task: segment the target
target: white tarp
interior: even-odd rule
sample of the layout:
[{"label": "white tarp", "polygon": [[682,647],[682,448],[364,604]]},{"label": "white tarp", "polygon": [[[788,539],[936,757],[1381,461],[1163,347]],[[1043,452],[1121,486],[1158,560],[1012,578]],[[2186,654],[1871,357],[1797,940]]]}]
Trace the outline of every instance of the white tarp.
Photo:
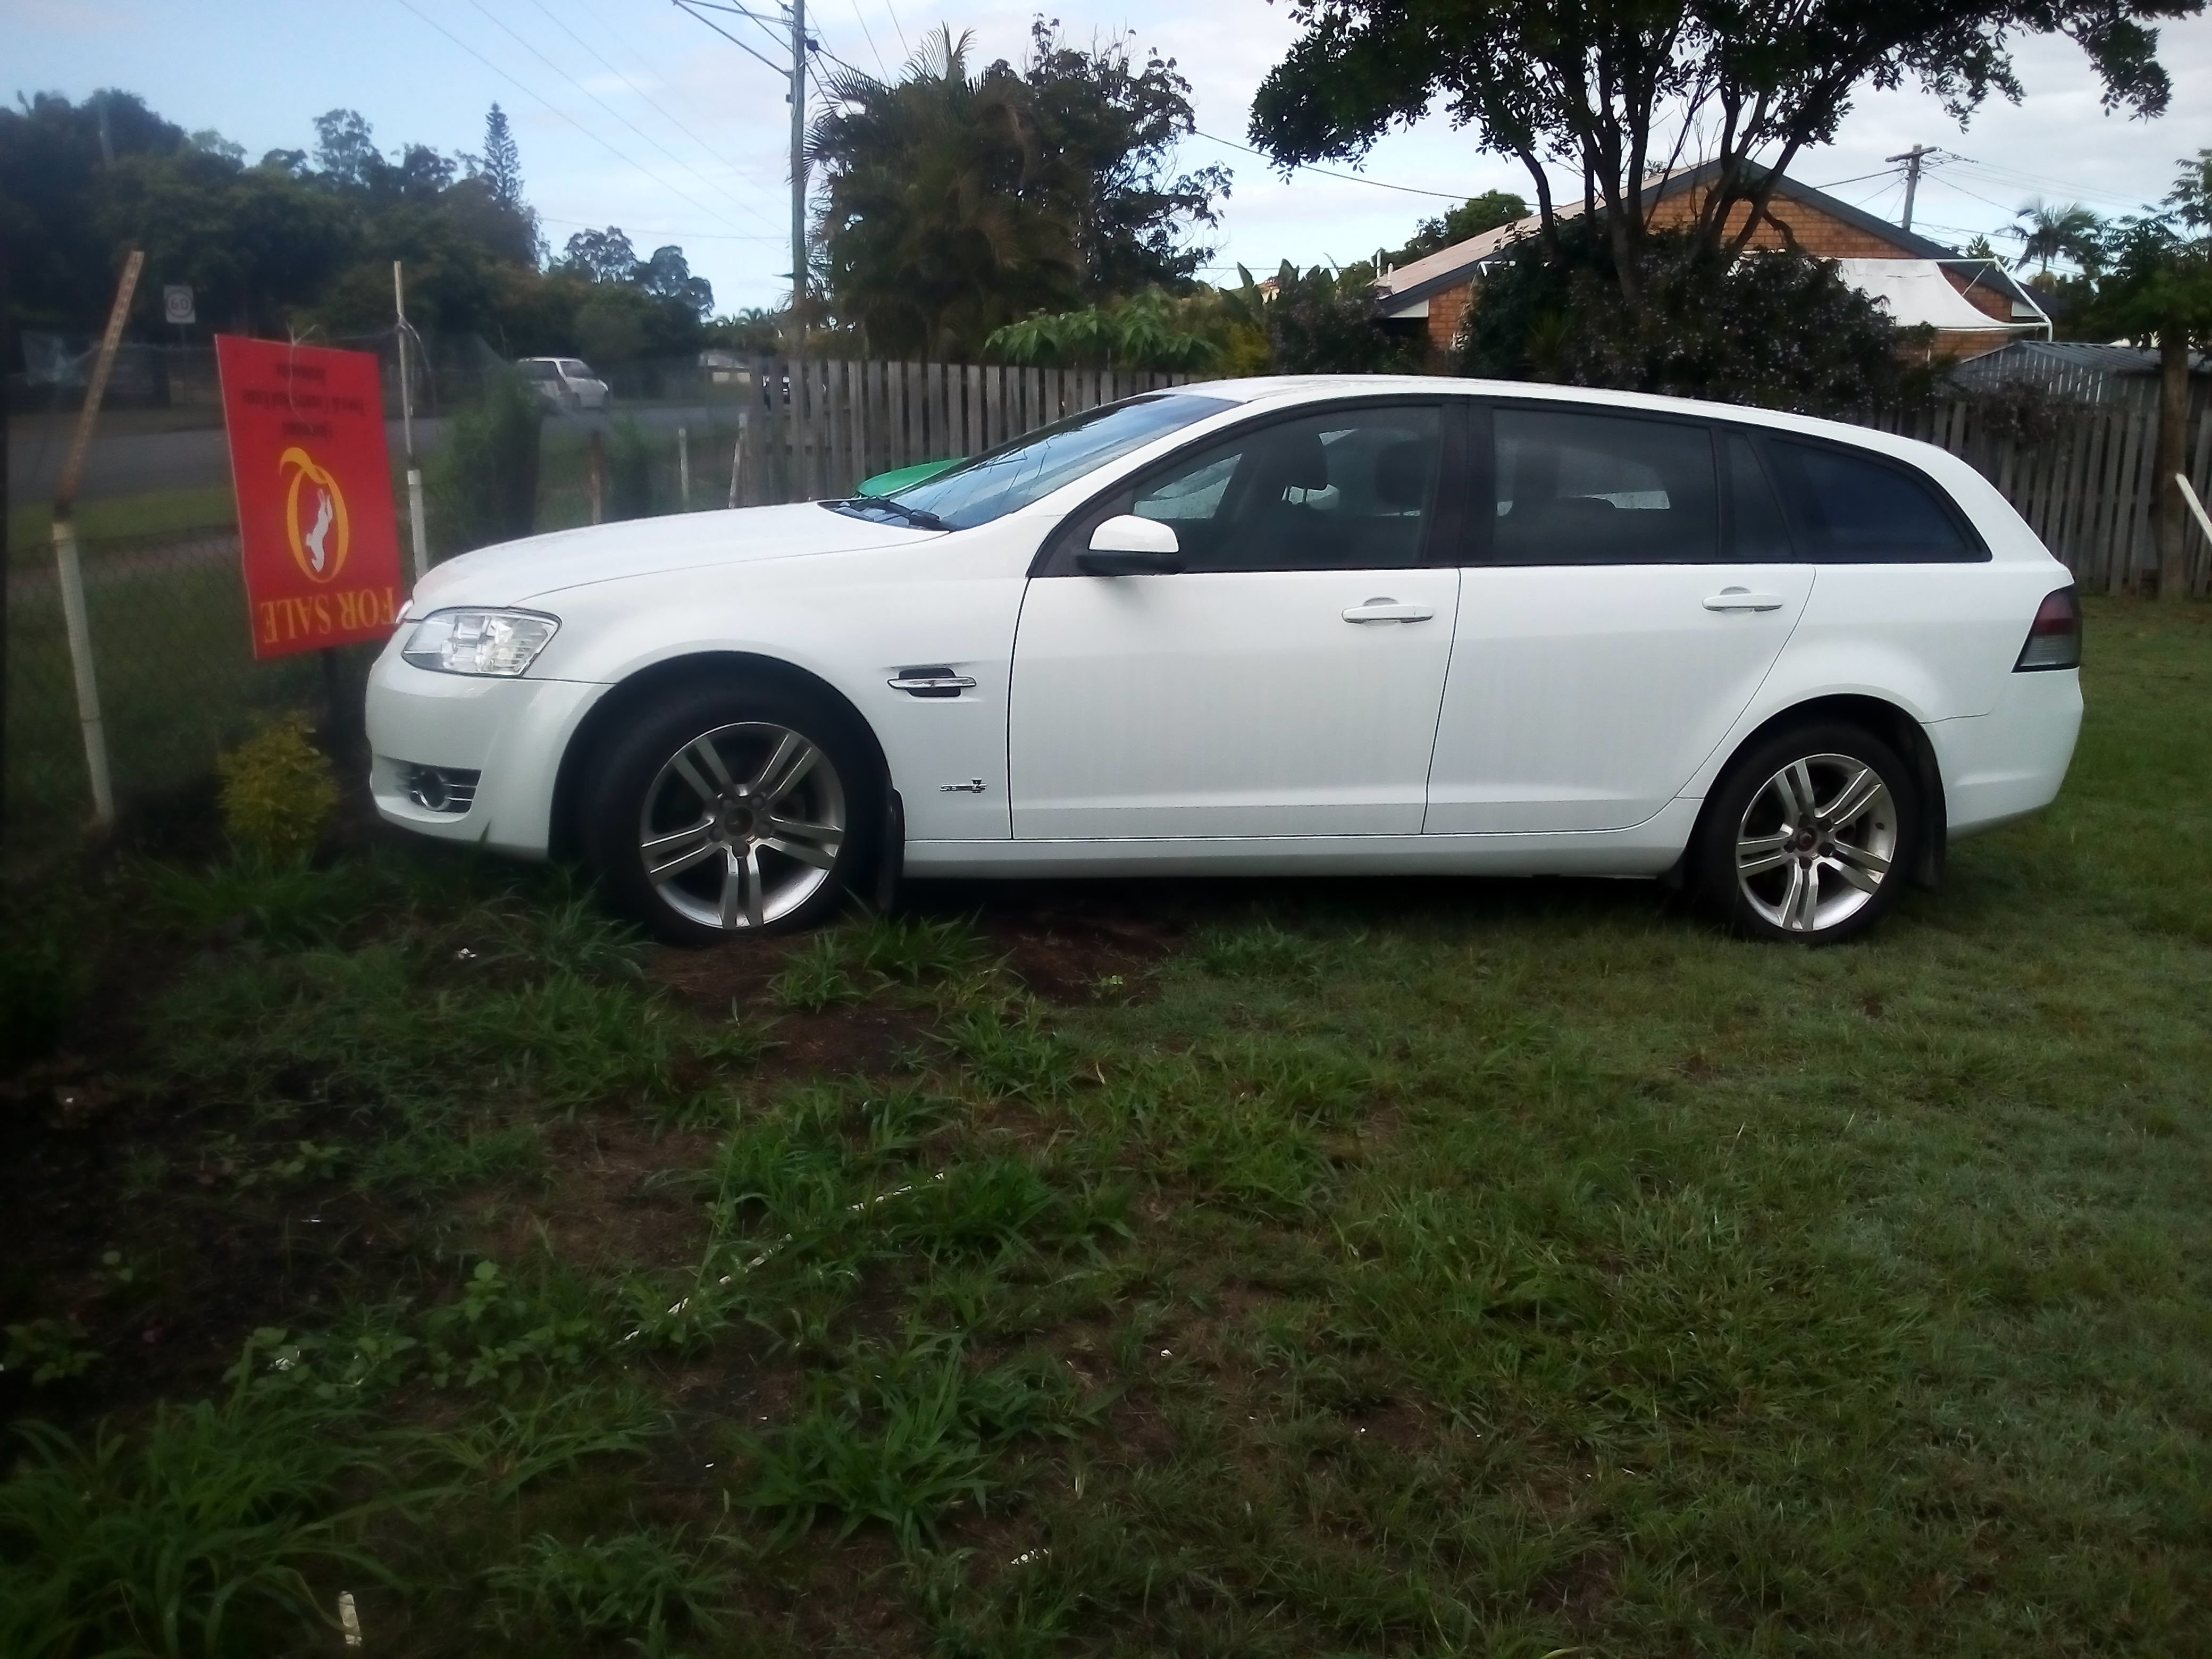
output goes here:
[{"label": "white tarp", "polygon": [[1941,264],[1934,260],[1911,259],[1846,258],[1837,261],[1845,282],[1885,305],[1892,320],[1899,326],[1926,325],[1948,331],[2009,331],[2016,326],[1978,308],[1950,282]]}]

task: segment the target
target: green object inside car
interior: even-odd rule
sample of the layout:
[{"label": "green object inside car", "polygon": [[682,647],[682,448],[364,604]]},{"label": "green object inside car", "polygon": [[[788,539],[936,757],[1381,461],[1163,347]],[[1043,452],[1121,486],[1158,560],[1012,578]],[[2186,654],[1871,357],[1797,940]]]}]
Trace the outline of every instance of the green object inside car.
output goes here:
[{"label": "green object inside car", "polygon": [[887,496],[901,489],[929,479],[960,464],[964,458],[953,458],[946,459],[921,463],[878,474],[864,480],[857,486],[856,494],[860,496]]}]

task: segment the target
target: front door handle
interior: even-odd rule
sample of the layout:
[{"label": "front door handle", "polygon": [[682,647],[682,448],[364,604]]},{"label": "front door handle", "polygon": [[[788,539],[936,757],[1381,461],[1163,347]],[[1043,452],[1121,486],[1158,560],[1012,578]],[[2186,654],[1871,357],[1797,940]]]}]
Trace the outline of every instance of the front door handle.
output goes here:
[{"label": "front door handle", "polygon": [[1359,624],[1382,623],[1412,623],[1432,619],[1435,614],[1433,608],[1411,604],[1402,604],[1389,597],[1377,597],[1344,610],[1341,613],[1344,621]]},{"label": "front door handle", "polygon": [[1767,593],[1755,593],[1740,586],[1731,586],[1703,600],[1704,608],[1715,612],[1764,612],[1779,610],[1788,602],[1784,596]]}]

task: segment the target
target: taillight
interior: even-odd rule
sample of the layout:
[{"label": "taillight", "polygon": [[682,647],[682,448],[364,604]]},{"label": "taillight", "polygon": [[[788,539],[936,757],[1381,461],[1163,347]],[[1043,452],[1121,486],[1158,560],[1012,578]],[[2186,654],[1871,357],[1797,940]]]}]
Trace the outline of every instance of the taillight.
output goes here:
[{"label": "taillight", "polygon": [[2082,618],[2076,591],[2071,586],[2050,593],[2041,603],[2015,665],[2015,672],[2079,668],[2081,659]]}]

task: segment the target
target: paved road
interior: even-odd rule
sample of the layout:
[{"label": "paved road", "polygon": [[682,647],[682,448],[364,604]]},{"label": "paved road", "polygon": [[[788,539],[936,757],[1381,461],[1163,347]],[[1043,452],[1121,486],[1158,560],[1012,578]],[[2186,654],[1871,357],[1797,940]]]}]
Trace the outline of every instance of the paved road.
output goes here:
[{"label": "paved road", "polygon": [[[95,435],[80,489],[80,499],[225,483],[229,480],[228,444],[220,427],[164,433]],[[15,424],[9,454],[9,501],[20,504],[49,498],[57,484],[71,431],[66,422]],[[644,405],[617,410],[614,415],[556,416],[544,422],[544,442],[558,442],[574,432],[611,427],[612,418],[632,415],[648,430],[672,431],[680,424],[702,429],[715,419],[734,421],[733,405]],[[427,454],[443,441],[444,419],[422,417],[415,422],[417,453]],[[400,422],[387,422],[388,442],[395,458],[402,450]]]}]

